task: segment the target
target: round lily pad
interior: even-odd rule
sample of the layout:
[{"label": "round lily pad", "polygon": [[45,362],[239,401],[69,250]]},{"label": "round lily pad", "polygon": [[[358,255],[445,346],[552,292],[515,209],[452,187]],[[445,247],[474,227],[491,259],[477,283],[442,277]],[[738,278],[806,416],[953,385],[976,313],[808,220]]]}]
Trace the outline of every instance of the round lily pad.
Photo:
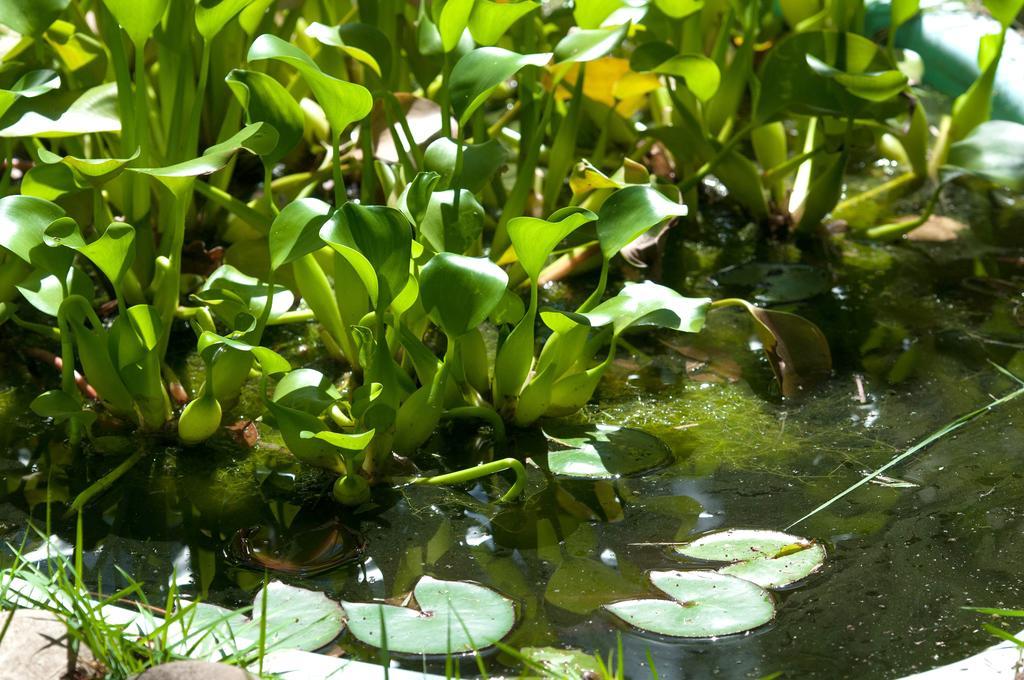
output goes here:
[{"label": "round lily pad", "polygon": [[549,441],[548,466],[552,473],[560,476],[595,479],[610,479],[645,472],[663,465],[670,459],[671,451],[667,445],[656,437],[640,430],[600,424],[574,425],[559,424],[545,427],[544,432]]},{"label": "round lily pad", "polygon": [[674,599],[645,599],[631,600],[605,605],[606,609],[628,623],[643,630],[667,636],[690,638],[714,637],[743,632],[760,626],[772,620],[775,614],[775,607],[771,595],[763,588],[747,580],[711,571],[668,571],[652,572],[650,576],[653,584]]},{"label": "round lily pad", "polygon": [[440,580],[424,575],[416,585],[413,594],[419,609],[374,603],[343,602],[349,629],[357,640],[381,648],[382,629],[386,635],[387,649],[391,652],[426,655],[440,655],[478,650],[492,645],[510,632],[515,622],[515,610],[511,601],[491,589],[473,583]]},{"label": "round lily pad", "polygon": [[785,587],[805,578],[822,567],[826,557],[825,549],[819,544],[804,538],[776,531],[740,529],[730,529],[706,535],[675,549],[679,554],[687,557],[705,560],[732,563],[719,569],[720,573],[736,576],[753,582],[765,588],[777,589]]}]

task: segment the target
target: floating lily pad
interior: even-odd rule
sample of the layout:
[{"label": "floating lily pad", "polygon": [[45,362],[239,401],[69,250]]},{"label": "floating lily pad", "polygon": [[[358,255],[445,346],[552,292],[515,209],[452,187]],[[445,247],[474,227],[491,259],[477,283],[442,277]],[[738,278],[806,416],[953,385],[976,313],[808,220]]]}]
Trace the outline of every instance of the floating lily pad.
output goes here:
[{"label": "floating lily pad", "polygon": [[[273,580],[266,587],[266,650],[291,649],[314,651],[328,644],[340,634],[344,627],[344,613],[340,605],[326,597],[323,593],[295,587]],[[254,598],[251,619],[240,613],[205,603],[198,603],[182,616],[182,644],[191,651],[189,655],[196,658],[215,654],[218,648],[244,647],[257,644],[260,639],[264,592],[261,588]]]},{"label": "floating lily pad", "polygon": [[785,587],[805,578],[822,567],[826,557],[825,549],[819,544],[800,537],[775,531],[731,529],[706,535],[675,549],[680,555],[698,559],[732,563],[722,568],[718,572],[743,578],[766,588],[776,589]]},{"label": "floating lily pad", "polygon": [[650,572],[652,584],[674,599],[636,599],[605,605],[606,609],[628,623],[643,630],[669,636],[690,638],[715,637],[747,631],[771,621],[775,614],[775,607],[771,596],[766,590],[752,582],[733,576],[703,570],[699,571],[672,571]]},{"label": "floating lily pad", "polygon": [[531,662],[544,668],[549,677],[575,678],[592,677],[600,677],[601,668],[594,656],[577,649],[563,649],[552,647],[528,647],[520,650],[520,654]]},{"label": "floating lily pad", "polygon": [[387,648],[390,652],[437,655],[474,651],[493,645],[511,631],[515,621],[515,610],[511,601],[491,589],[472,583],[439,580],[425,575],[418,582],[413,592],[418,609],[373,603],[343,602],[350,631],[357,640],[380,648],[382,628],[387,635]]},{"label": "floating lily pad", "polygon": [[671,449],[658,438],[643,431],[615,426],[598,424],[580,425],[568,425],[560,424],[545,427],[545,434],[549,441],[548,466],[553,474],[563,476],[596,479],[610,479],[645,472],[665,464],[671,458]]}]

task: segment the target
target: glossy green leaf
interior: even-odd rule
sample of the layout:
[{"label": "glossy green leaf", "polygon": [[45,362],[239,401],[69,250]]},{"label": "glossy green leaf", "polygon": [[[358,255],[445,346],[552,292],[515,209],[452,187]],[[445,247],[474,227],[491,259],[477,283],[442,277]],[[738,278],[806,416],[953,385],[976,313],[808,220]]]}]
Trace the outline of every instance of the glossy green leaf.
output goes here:
[{"label": "glossy green leaf", "polygon": [[122,129],[117,104],[117,91],[116,82],[102,84],[82,92],[54,92],[32,99],[20,99],[11,106],[4,118],[9,124],[0,131],[0,138],[31,137],[56,138],[103,132],[118,132]]},{"label": "glossy green leaf", "polygon": [[464,253],[477,243],[483,230],[485,211],[472,193],[465,189],[460,189],[458,215],[454,214],[455,190],[436,191],[431,194],[419,226],[419,230],[424,242],[436,251],[447,251],[457,253]]},{"label": "glossy green leaf", "polygon": [[652,72],[684,80],[688,89],[702,101],[707,101],[717,93],[721,80],[721,73],[717,64],[712,60],[700,54],[678,54],[678,50],[667,43],[651,42],[639,46],[630,57],[630,67],[636,72]]},{"label": "glossy green leaf", "polygon": [[597,219],[597,215],[587,209],[569,208],[554,213],[548,220],[524,216],[511,219],[508,223],[508,232],[518,260],[532,281],[537,282],[542,269],[548,258],[558,245],[576,229]]},{"label": "glossy green leaf", "polygon": [[783,588],[804,579],[822,567],[826,557],[825,549],[819,544],[800,537],[775,531],[759,530],[730,529],[705,535],[675,548],[676,553],[686,557],[729,564],[719,569],[719,573],[735,576],[752,582],[764,588],[774,589]]},{"label": "glossy green leaf", "polygon": [[35,37],[44,32],[62,13],[70,5],[70,0],[0,0],[0,24],[5,25],[22,35]]},{"label": "glossy green leaf", "polygon": [[559,63],[569,63],[593,61],[609,54],[619,46],[629,32],[630,24],[624,24],[618,27],[578,30],[569,33],[557,43],[554,49],[554,62]]},{"label": "glossy green leaf", "polygon": [[445,0],[444,4],[441,9],[437,24],[441,39],[444,52],[450,52],[455,49],[463,33],[468,26],[475,0]]},{"label": "glossy green leaf", "polygon": [[[413,592],[418,609],[371,603],[343,602],[349,630],[355,638],[364,643],[399,653],[436,655],[455,654],[487,648],[504,638],[511,630],[515,622],[515,609],[511,601],[486,587],[466,582],[444,581],[424,575],[418,582]],[[386,631],[386,646],[382,638],[382,631]]]},{"label": "glossy green leaf", "polygon": [[665,14],[672,19],[681,19],[697,12],[703,9],[705,5],[704,0],[654,0],[654,4]]},{"label": "glossy green leaf", "polygon": [[625,0],[576,0],[573,4],[573,17],[577,26],[583,29],[598,29],[612,13],[626,6]]},{"label": "glossy green leaf", "polygon": [[492,138],[483,143],[463,146],[462,171],[457,180],[453,181],[456,165],[457,143],[449,138],[440,138],[429,145],[424,154],[424,169],[441,175],[437,189],[448,189],[458,186],[475,194],[483,190],[490,182],[495,173],[508,161],[508,153],[503,145],[496,139]]},{"label": "glossy green leaf", "polygon": [[195,22],[200,35],[207,41],[211,40],[240,12],[254,0],[197,0],[195,11]]},{"label": "glossy green leaf", "polygon": [[351,124],[362,119],[371,112],[373,101],[369,91],[363,86],[338,79],[324,73],[311,57],[297,47],[269,34],[265,34],[256,38],[249,50],[247,58],[249,62],[269,59],[281,61],[294,67],[302,76],[313,92],[326,115],[334,135],[339,135]]},{"label": "glossy green leaf", "polygon": [[320,249],[324,245],[318,233],[328,219],[332,209],[330,205],[318,199],[310,198],[302,198],[287,205],[274,219],[268,237],[272,268],[276,269],[297,259]]},{"label": "glossy green leaf", "polygon": [[275,148],[277,141],[277,135],[273,128],[264,123],[255,123],[247,126],[225,141],[210,147],[199,157],[174,165],[156,168],[132,168],[132,171],[150,176],[164,184],[176,193],[185,185],[196,177],[213,173],[224,167],[236,153],[244,149],[258,155],[264,154]]},{"label": "glossy green leaf", "polygon": [[747,631],[765,624],[774,618],[775,606],[769,593],[754,583],[735,577],[708,571],[655,571],[650,574],[652,583],[674,600],[653,599],[631,600],[606,605],[606,609],[628,623],[640,629],[668,636],[690,638],[716,637]]},{"label": "glossy green leaf", "polygon": [[558,424],[545,425],[544,434],[550,442],[547,455],[548,467],[554,475],[594,479],[611,479],[646,472],[663,465],[671,459],[671,451],[666,444],[656,437],[643,431],[611,425],[596,424],[590,425]]},{"label": "glossy green leaf", "polygon": [[405,286],[409,278],[412,238],[412,227],[405,215],[396,209],[383,206],[363,206],[347,202],[319,231],[320,238],[348,260],[359,276],[377,309],[385,310]]},{"label": "glossy green leaf", "polygon": [[947,181],[964,174],[981,177],[993,183],[1018,191],[1024,190],[1024,125],[1007,121],[994,120],[980,124],[962,140],[951,145],[942,174],[943,180]]},{"label": "glossy green leaf", "polygon": [[915,16],[919,10],[920,6],[920,0],[892,0],[890,8],[890,31],[896,31],[905,23]]},{"label": "glossy green leaf", "polygon": [[892,99],[906,88],[908,81],[906,75],[896,69],[867,73],[847,73],[831,67],[809,53],[806,57],[808,65],[819,75],[833,79],[841,85],[845,90],[858,97],[876,102],[882,102]]},{"label": "glossy green leaf", "polygon": [[603,204],[598,213],[597,233],[604,258],[609,260],[627,245],[651,228],[672,217],[686,216],[687,206],[670,200],[657,191],[647,186],[627,186],[615,192]]},{"label": "glossy green leaf", "polygon": [[568,314],[571,318],[583,320],[593,328],[611,325],[616,336],[633,327],[654,327],[693,333],[699,332],[704,326],[706,314],[712,301],[708,298],[686,298],[671,289],[649,281],[641,283],[627,283],[618,295],[603,302],[589,312]]},{"label": "glossy green leaf", "polygon": [[88,275],[76,268],[71,268],[69,274],[69,278],[65,279],[64,275],[48,274],[38,268],[17,284],[17,290],[30,305],[41,312],[52,317],[56,317],[61,305],[66,298],[64,284],[67,283],[68,293],[91,300],[94,294],[92,281]]},{"label": "glossy green leaf", "polygon": [[312,415],[319,415],[332,404],[341,398],[341,394],[324,374],[312,369],[297,369],[290,372],[279,380],[275,388],[272,398],[272,402],[291,408],[303,411]]},{"label": "glossy green leaf", "polygon": [[87,426],[96,420],[96,413],[82,409],[82,405],[67,393],[60,390],[49,390],[35,397],[30,404],[31,411],[43,417],[53,418],[55,422],[59,423],[71,420],[77,421]]},{"label": "glossy green leaf", "polygon": [[269,124],[277,133],[277,144],[272,150],[264,154],[264,161],[269,164],[277,163],[298,144],[302,137],[305,123],[304,115],[301,108],[286,88],[271,77],[263,73],[234,68],[224,79],[246,112],[246,121],[251,124],[261,122]]},{"label": "glossy green leaf", "polygon": [[528,54],[524,55],[497,47],[482,47],[465,54],[453,67],[449,84],[449,89],[452,106],[460,124],[464,125],[489,96],[493,90],[520,70],[528,66],[543,66],[551,60],[551,53]]},{"label": "glossy green leaf", "polygon": [[509,279],[502,269],[486,258],[473,258],[446,252],[442,252],[434,256],[421,270],[419,282],[422,305],[433,321],[450,337],[459,337],[480,325],[491,313],[503,297]]},{"label": "glossy green leaf", "polygon": [[54,71],[47,69],[41,69],[26,73],[21,77],[8,89],[0,89],[0,119],[19,97],[33,98],[59,88],[61,83],[60,76]]},{"label": "glossy green leaf", "polygon": [[521,18],[540,7],[540,3],[533,0],[522,0],[518,2],[497,2],[493,0],[476,0],[470,16],[468,26],[474,40],[479,44],[485,46],[493,45]]},{"label": "glossy green leaf", "polygon": [[142,46],[152,34],[157,25],[160,21],[168,5],[168,0],[103,0],[104,4],[128,35],[135,46]]},{"label": "glossy green leaf", "polygon": [[68,155],[61,157],[44,148],[39,148],[38,153],[39,158],[43,163],[52,164],[62,163],[72,171],[77,182],[83,186],[91,186],[98,188],[120,175],[127,167],[133,161],[140,155],[138,150],[130,157],[121,159],[99,158],[81,158]]},{"label": "glossy green leaf", "polygon": [[95,264],[112,283],[119,285],[130,267],[135,257],[135,230],[133,226],[123,223],[115,222],[110,224],[96,240],[76,249]]},{"label": "glossy green leaf", "polygon": [[324,44],[339,48],[348,56],[369,67],[380,77],[387,78],[391,68],[391,45],[387,36],[374,25],[359,23],[346,23],[339,26],[327,26],[318,22],[314,22],[306,29],[305,34]]},{"label": "glossy green leaf", "polygon": [[[267,287],[265,282],[247,275],[230,265],[222,265],[209,276],[195,297],[208,306],[233,330],[238,330],[234,325],[239,314],[244,313],[254,319],[260,316],[267,301]],[[269,318],[273,319],[290,310],[294,303],[294,296],[288,288],[282,285],[275,284],[272,293],[272,307]]]},{"label": "glossy green leaf", "polygon": [[45,243],[46,228],[54,221],[64,217],[64,210],[52,202],[33,197],[15,195],[0,198],[0,245],[13,253],[23,260],[48,273],[63,276],[70,267],[74,254],[72,250],[61,247],[51,247]]}]

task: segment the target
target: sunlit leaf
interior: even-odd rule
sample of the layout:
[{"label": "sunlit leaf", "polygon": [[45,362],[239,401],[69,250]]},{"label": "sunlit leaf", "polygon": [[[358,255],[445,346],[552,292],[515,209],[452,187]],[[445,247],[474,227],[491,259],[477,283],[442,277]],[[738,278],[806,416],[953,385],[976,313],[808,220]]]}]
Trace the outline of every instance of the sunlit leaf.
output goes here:
[{"label": "sunlit leaf", "polygon": [[117,132],[122,129],[117,104],[117,84],[112,82],[100,85],[80,93],[68,92],[56,92],[31,100],[21,99],[11,106],[4,118],[11,123],[0,131],[0,137],[33,137],[56,138],[102,132]]},{"label": "sunlit leaf", "polygon": [[469,19],[468,27],[475,41],[479,44],[485,46],[494,45],[508,31],[510,27],[527,14],[540,7],[540,3],[533,0],[522,0],[518,2],[497,2],[493,0],[476,0]]},{"label": "sunlit leaf", "polygon": [[446,252],[435,255],[422,269],[420,276],[420,290],[423,306],[434,322],[450,337],[458,337],[475,328],[486,319],[502,299],[509,279],[504,271],[486,258],[473,258]]},{"label": "sunlit leaf", "polygon": [[272,269],[276,269],[301,257],[316,251],[324,245],[318,233],[329,217],[332,208],[326,203],[316,198],[302,198],[289,204],[275,217],[268,235]]},{"label": "sunlit leaf", "polygon": [[820,544],[795,536],[775,531],[759,530],[729,529],[705,535],[675,548],[676,552],[683,556],[702,560],[729,563],[717,571],[723,574],[739,577],[770,589],[784,588],[805,578],[821,568],[826,558],[825,550]]},{"label": "sunlit leaf", "polygon": [[551,53],[521,54],[496,47],[482,47],[467,53],[454,66],[449,84],[450,97],[453,109],[460,123],[464,125],[489,96],[494,89],[521,69],[530,66],[543,66],[551,60]]},{"label": "sunlit leaf", "polygon": [[246,113],[246,119],[248,123],[264,122],[270,125],[277,132],[278,138],[275,148],[263,155],[267,164],[276,164],[299,143],[302,137],[304,129],[304,116],[301,108],[284,86],[268,75],[258,72],[239,69],[233,69],[225,79],[229,87],[238,99]]},{"label": "sunlit leaf", "polygon": [[580,62],[586,62],[595,60],[605,56],[619,46],[628,33],[629,25],[625,24],[621,26],[602,29],[577,30],[568,34],[558,42],[554,49],[554,59],[555,63]]},{"label": "sunlit leaf", "polygon": [[672,217],[684,216],[688,213],[686,206],[670,200],[657,191],[647,186],[629,186],[615,192],[600,208],[597,230],[602,252],[606,259],[610,259],[627,245],[649,229]]},{"label": "sunlit leaf", "polygon": [[121,26],[128,34],[133,43],[137,46],[144,45],[146,41],[152,34],[155,28],[160,21],[168,5],[168,0],[102,0]]}]

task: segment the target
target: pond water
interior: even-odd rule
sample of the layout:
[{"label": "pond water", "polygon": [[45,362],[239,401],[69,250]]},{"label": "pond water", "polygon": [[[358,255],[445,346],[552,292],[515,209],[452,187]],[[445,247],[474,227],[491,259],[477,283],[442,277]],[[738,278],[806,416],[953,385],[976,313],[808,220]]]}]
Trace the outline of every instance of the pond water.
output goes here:
[{"label": "pond water", "polygon": [[[724,310],[711,315],[711,332],[697,338],[653,334],[634,339],[641,356],[619,359],[591,406],[575,420],[630,426],[660,437],[672,451],[671,462],[655,471],[611,481],[559,480],[533,465],[523,504],[495,504],[511,480],[498,477],[469,488],[402,487],[377,493],[373,505],[351,513],[325,498],[327,480],[297,467],[266,426],[256,447],[247,450],[241,426],[199,447],[182,450],[158,435],[140,442],[111,433],[75,454],[64,447],[62,431],[42,425],[26,406],[46,375],[9,333],[0,352],[0,533],[18,546],[29,516],[45,527],[47,495],[55,501],[50,530],[65,549],[75,540],[74,520],[62,518],[64,503],[140,445],[148,454],[135,469],[89,507],[84,518],[87,584],[108,591],[124,582],[116,566],[142,581],[156,599],[173,579],[188,593],[227,605],[246,605],[269,567],[271,576],[343,599],[395,598],[409,591],[420,575],[478,581],[514,599],[519,621],[507,643],[517,647],[557,645],[607,653],[622,639],[629,677],[649,678],[648,657],[663,678],[760,677],[780,670],[794,677],[894,677],[957,660],[993,643],[967,606],[1020,607],[1024,602],[1019,566],[1024,560],[1023,400],[1005,405],[935,445],[792,530],[828,546],[827,566],[798,587],[780,594],[777,620],[746,635],[683,642],[636,632],[599,609],[607,602],[652,592],[645,572],[688,566],[665,545],[703,531],[735,527],[781,529],[927,434],[1013,388],[987,361],[1024,368],[1019,300],[1024,281],[1019,243],[1004,235],[1019,232],[1024,213],[1008,196],[972,193],[969,189],[948,191],[943,203],[975,228],[975,235],[949,242],[867,246],[840,240],[829,252],[808,248],[801,268],[771,267],[773,286],[752,291],[731,264],[797,262],[796,250],[756,246],[750,228],[712,226],[705,234],[678,229],[667,242],[662,272],[687,272],[669,282],[685,292],[753,296],[816,321],[828,336],[836,369],[829,381],[795,398],[780,398],[745,317]],[[423,470],[457,469],[492,454],[489,437],[464,423],[443,430],[414,461]],[[313,336],[307,329],[278,330],[272,339],[298,363],[316,363]],[[547,445],[540,431],[511,432],[510,451],[527,456]],[[344,634],[334,643],[347,654],[372,659],[378,654]],[[240,420],[259,412],[254,395],[244,394],[236,411]],[[487,657],[492,672],[508,671],[509,659],[493,653]],[[710,206],[709,223],[729,224],[728,209]],[[182,356],[177,368],[186,376],[192,363]],[[548,292],[555,297],[572,293],[558,285]]]}]

